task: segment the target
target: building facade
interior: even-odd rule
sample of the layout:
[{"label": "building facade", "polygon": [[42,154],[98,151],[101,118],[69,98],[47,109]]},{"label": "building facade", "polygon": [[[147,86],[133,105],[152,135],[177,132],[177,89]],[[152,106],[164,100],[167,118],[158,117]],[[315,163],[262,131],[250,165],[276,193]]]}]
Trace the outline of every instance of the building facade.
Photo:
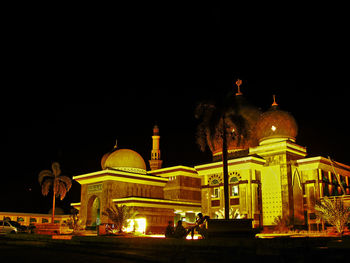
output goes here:
[{"label": "building facade", "polygon": [[[350,166],[320,156],[308,158],[306,148],[295,143],[299,127],[291,114],[280,109],[275,100],[270,109],[263,113],[245,102],[242,93],[238,92],[235,96],[235,103],[239,104],[241,113],[249,125],[249,133],[240,134],[235,121],[227,121],[226,127],[231,131],[227,140],[228,152],[229,194],[230,216],[234,218],[253,218],[253,227],[269,227],[275,225],[278,218],[287,218],[296,226],[312,226],[316,224],[315,203],[325,196],[342,197],[348,204],[350,200]],[[213,162],[190,167],[180,166],[161,168],[162,164],[159,142],[159,129],[156,125],[153,130],[153,147],[151,151],[150,170],[146,172],[146,165],[143,158],[137,153],[129,149],[115,149],[101,157],[101,171],[76,176],[72,178],[81,184],[81,203],[71,204],[80,210],[80,217],[87,226],[110,223],[108,218],[102,212],[113,203],[131,207],[138,212],[137,218],[144,220],[146,234],[163,232],[169,220],[176,221],[181,219],[190,224],[194,223],[196,213],[200,212],[213,218],[224,218],[224,192],[222,154],[222,140],[207,141],[213,156]],[[228,110],[227,116],[234,114]],[[214,137],[209,134],[207,138]]]},{"label": "building facade", "polygon": [[[52,219],[52,215],[50,214],[31,213],[13,212],[0,212],[0,220],[16,221],[22,225],[28,226],[32,224],[43,223],[51,223]],[[70,219],[70,215],[69,214],[61,215],[56,214],[55,216],[54,223],[59,223],[63,224],[67,223]]]}]

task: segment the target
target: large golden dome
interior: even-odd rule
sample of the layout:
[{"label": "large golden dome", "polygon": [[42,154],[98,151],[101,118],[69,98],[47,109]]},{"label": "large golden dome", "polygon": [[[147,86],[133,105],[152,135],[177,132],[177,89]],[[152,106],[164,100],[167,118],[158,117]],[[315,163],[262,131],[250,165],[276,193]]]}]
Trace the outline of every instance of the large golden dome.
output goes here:
[{"label": "large golden dome", "polygon": [[102,169],[106,169],[110,168],[115,169],[127,171],[141,173],[146,173],[146,165],[141,155],[134,151],[129,149],[118,149],[110,153],[105,154],[102,158],[101,163]]},{"label": "large golden dome", "polygon": [[270,109],[261,115],[258,122],[256,127],[257,137],[260,144],[265,144],[270,142],[277,141],[290,140],[294,142],[298,132],[298,127],[296,122],[293,116],[288,112],[280,110],[275,100]]}]

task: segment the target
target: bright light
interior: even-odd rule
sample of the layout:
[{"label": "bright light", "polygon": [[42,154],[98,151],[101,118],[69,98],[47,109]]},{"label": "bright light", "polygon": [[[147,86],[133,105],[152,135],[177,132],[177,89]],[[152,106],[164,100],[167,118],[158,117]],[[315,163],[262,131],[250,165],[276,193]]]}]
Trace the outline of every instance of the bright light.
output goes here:
[{"label": "bright light", "polygon": [[138,218],[136,219],[135,220],[136,224],[136,228],[135,231],[141,233],[145,234],[146,230],[146,218]]},{"label": "bright light", "polygon": [[276,129],[276,126],[272,125],[271,129],[272,131],[276,131],[277,127]]},{"label": "bright light", "polygon": [[133,232],[145,234],[146,230],[146,218],[139,218],[135,219],[128,219],[128,226],[123,228],[123,231],[126,232]]},{"label": "bright light", "polygon": [[134,228],[134,221],[133,219],[129,219],[127,220],[128,224],[127,227],[123,227],[123,231],[126,232],[133,232]]},{"label": "bright light", "polygon": [[[200,235],[196,234],[195,234],[193,238],[195,240],[199,239]],[[192,240],[192,239],[191,235],[189,235],[185,238],[188,240]]]}]

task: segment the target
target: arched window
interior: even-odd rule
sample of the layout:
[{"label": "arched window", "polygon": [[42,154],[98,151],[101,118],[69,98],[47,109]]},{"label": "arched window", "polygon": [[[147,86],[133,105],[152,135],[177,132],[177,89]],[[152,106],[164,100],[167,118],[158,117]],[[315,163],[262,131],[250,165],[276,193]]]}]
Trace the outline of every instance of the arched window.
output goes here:
[{"label": "arched window", "polygon": [[231,184],[230,187],[231,191],[230,195],[234,197],[235,196],[239,196],[239,187],[238,183],[239,181],[237,177],[236,176],[232,176],[234,177],[231,177],[229,183]]},{"label": "arched window", "polygon": [[218,179],[214,179],[211,181],[211,185],[218,185],[219,183]]},{"label": "arched window", "polygon": [[231,184],[234,183],[238,183],[238,181],[239,181],[237,177],[234,176],[230,178],[230,182]]}]

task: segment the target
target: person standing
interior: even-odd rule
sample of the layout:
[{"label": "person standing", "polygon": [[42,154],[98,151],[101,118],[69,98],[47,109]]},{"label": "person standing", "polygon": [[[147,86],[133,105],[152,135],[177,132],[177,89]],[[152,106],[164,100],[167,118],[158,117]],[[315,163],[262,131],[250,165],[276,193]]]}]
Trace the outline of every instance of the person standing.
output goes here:
[{"label": "person standing", "polygon": [[173,221],[168,221],[168,226],[166,228],[165,233],[165,237],[168,238],[173,238],[174,236],[175,230],[173,225]]}]

